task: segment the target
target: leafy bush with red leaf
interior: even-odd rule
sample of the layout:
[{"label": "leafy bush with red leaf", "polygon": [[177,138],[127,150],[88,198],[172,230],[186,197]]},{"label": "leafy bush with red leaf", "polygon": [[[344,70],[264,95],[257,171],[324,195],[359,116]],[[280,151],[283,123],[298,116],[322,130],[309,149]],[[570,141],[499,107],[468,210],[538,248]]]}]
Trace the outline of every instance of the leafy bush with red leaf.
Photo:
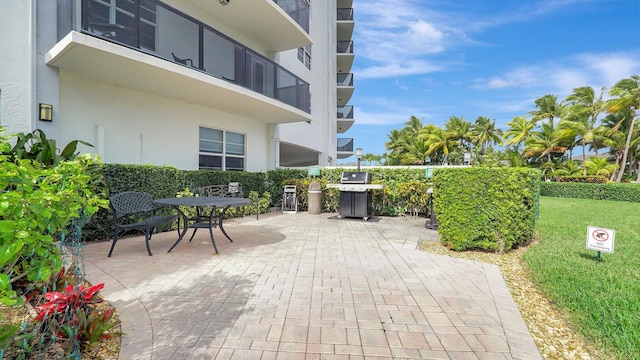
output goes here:
[{"label": "leafy bush with red leaf", "polygon": [[34,321],[42,323],[42,327],[48,327],[58,339],[69,340],[93,347],[97,345],[100,340],[122,335],[122,333],[110,331],[117,323],[114,319],[115,311],[111,309],[104,311],[100,311],[93,306],[103,301],[97,294],[105,285],[101,284],[88,287],[82,285],[78,286],[73,284],[65,287],[62,292],[48,292],[43,296],[49,301],[36,307],[37,315]]}]

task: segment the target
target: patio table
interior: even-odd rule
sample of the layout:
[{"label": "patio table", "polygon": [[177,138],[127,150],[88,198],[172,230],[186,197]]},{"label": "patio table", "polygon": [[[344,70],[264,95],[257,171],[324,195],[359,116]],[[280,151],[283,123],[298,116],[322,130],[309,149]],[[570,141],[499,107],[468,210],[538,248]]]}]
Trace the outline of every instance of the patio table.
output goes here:
[{"label": "patio table", "polygon": [[[214,238],[213,228],[218,227],[231,243],[233,241],[223,227],[223,221],[226,211],[231,207],[250,205],[250,200],[246,198],[232,197],[224,197],[212,196],[210,197],[187,197],[161,198],[154,200],[154,204],[165,206],[171,206],[176,210],[184,225],[184,229],[180,230],[180,221],[178,224],[179,236],[177,240],[167,252],[171,252],[181,241],[189,228],[193,228],[194,232],[190,240],[191,241],[198,228],[205,228],[209,229],[211,239],[216,255],[218,251]],[[212,208],[208,216],[191,219],[179,208],[182,207]],[[220,213],[216,214],[217,208],[223,208]]]}]

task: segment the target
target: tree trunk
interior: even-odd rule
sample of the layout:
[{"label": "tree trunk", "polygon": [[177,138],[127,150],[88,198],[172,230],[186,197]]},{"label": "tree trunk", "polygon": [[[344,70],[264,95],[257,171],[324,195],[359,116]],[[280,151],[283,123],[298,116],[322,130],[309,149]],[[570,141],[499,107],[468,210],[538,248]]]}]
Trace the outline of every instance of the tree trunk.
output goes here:
[{"label": "tree trunk", "polygon": [[636,120],[635,111],[633,112],[634,116],[632,119],[631,123],[627,137],[623,155],[622,162],[620,168],[620,170],[616,179],[616,182],[620,182],[625,171],[626,164],[632,135],[634,130],[635,120]]},{"label": "tree trunk", "polygon": [[583,137],[582,142],[582,146],[583,164],[582,162],[583,170],[583,176],[587,177],[586,160],[585,145],[585,141]]}]

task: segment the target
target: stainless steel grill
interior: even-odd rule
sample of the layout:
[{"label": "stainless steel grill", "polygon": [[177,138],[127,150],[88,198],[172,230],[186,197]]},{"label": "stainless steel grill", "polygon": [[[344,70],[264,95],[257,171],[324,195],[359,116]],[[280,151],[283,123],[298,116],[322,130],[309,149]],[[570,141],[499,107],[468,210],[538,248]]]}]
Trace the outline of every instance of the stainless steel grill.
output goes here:
[{"label": "stainless steel grill", "polygon": [[371,182],[370,174],[367,172],[343,172],[341,176],[341,184],[370,184]]},{"label": "stainless steel grill", "polygon": [[384,187],[378,184],[371,184],[371,178],[369,172],[343,172],[341,176],[341,184],[329,184],[328,187],[336,188],[340,190],[340,217],[353,217],[368,220],[372,213],[371,209],[372,197],[371,189],[379,189]]}]

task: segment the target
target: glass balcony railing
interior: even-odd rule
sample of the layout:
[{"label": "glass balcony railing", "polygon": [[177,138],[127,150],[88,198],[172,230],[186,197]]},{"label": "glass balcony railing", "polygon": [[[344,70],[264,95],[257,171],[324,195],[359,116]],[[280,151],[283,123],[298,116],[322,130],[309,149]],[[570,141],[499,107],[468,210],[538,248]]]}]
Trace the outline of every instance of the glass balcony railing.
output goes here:
[{"label": "glass balcony railing", "polygon": [[[274,62],[210,27],[167,5],[155,0],[120,0],[116,1],[94,0],[82,0],[82,32],[138,50],[188,67],[193,68],[295,107],[310,114],[310,95],[309,84]],[[67,14],[59,14],[60,28],[72,28],[72,24],[65,24],[65,19],[73,19]],[[58,0],[66,3],[72,0]]]},{"label": "glass balcony railing", "polygon": [[347,106],[338,106],[337,109],[337,118],[340,119],[353,119],[354,117],[354,113],[353,106],[349,105],[345,105]]},{"label": "glass balcony railing", "polygon": [[337,20],[340,21],[352,21],[354,20],[353,15],[353,9],[351,8],[340,8],[338,9],[337,10]]},{"label": "glass balcony railing", "polygon": [[341,73],[337,74],[337,86],[354,86],[353,75],[353,73]]},{"label": "glass balcony railing", "polygon": [[353,152],[354,140],[353,138],[337,138],[337,151],[340,152]]},{"label": "glass balcony railing", "polygon": [[347,41],[338,41],[337,44],[337,53],[340,54],[353,54],[354,52],[353,46],[353,41],[349,40]]},{"label": "glass balcony railing", "polygon": [[272,0],[277,4],[308,33],[309,33],[310,5],[309,0]]}]

